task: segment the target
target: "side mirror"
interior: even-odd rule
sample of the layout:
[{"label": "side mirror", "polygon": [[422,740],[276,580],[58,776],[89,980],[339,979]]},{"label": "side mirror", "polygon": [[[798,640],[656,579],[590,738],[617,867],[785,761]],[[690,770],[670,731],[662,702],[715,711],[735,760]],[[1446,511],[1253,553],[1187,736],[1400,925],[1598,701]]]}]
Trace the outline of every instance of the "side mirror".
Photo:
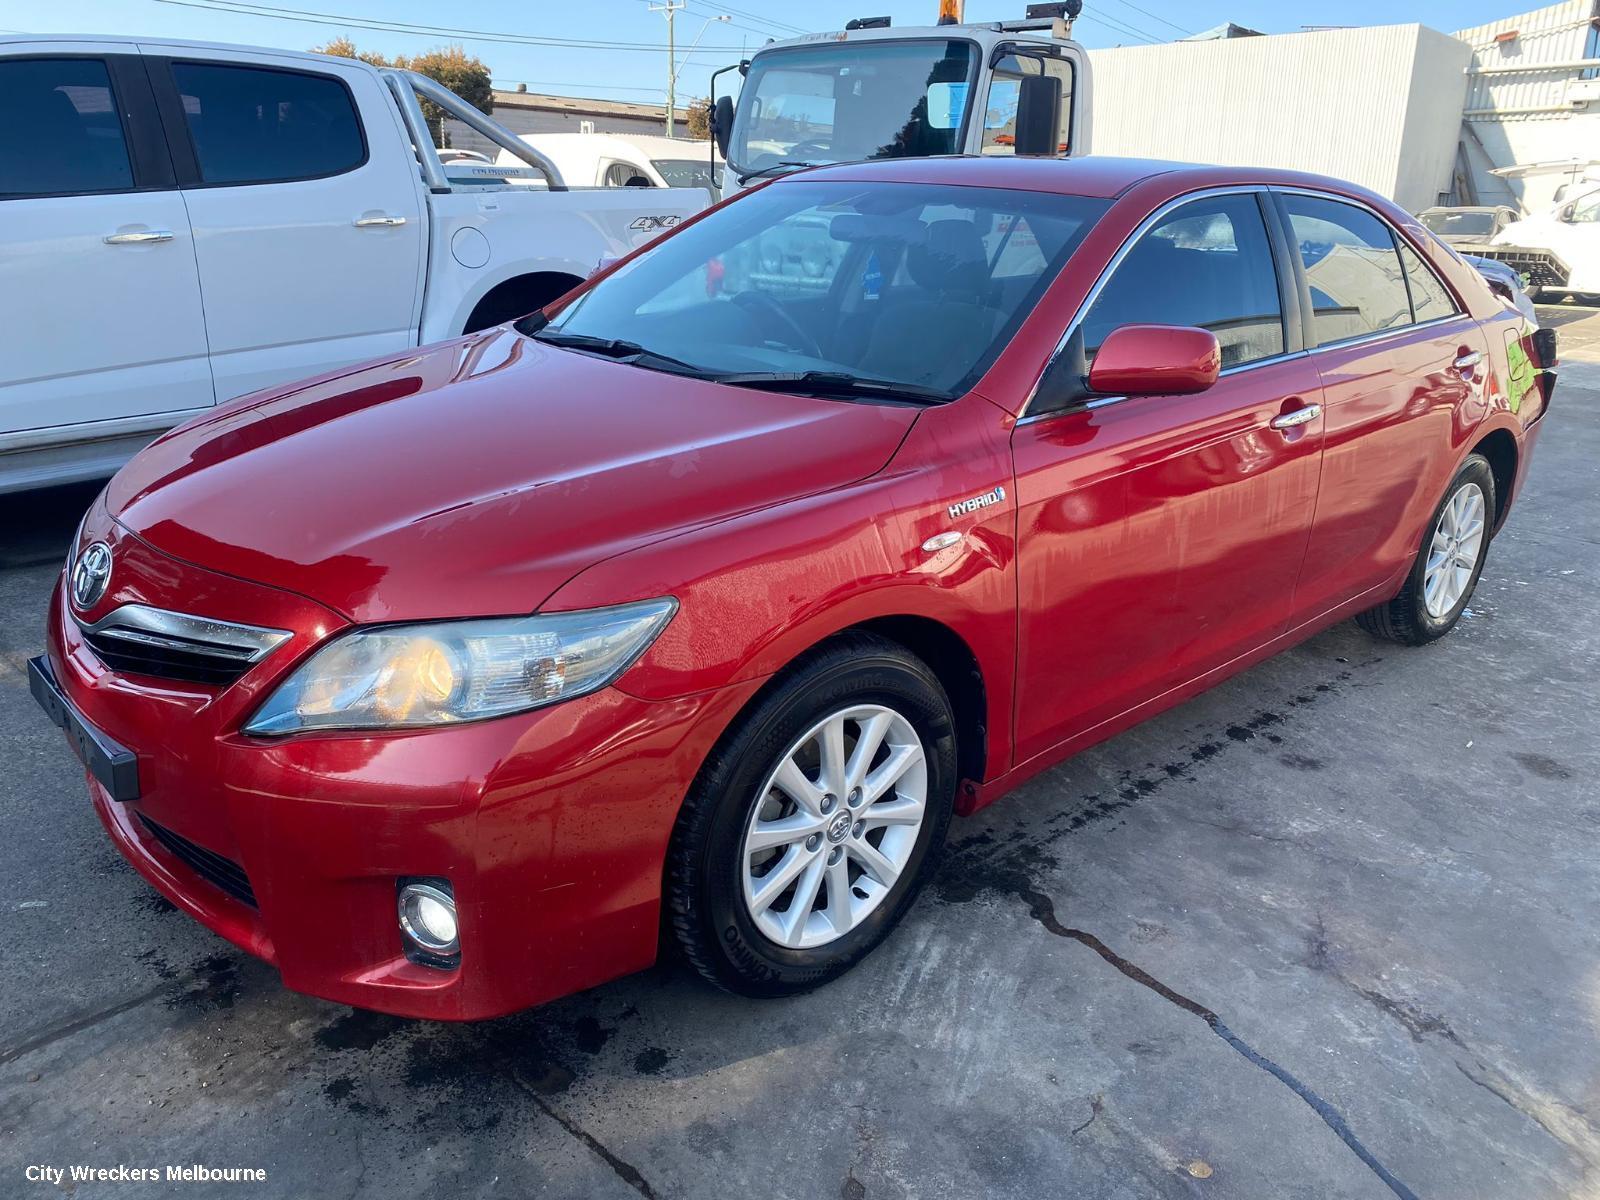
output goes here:
[{"label": "side mirror", "polygon": [[719,153],[723,159],[727,160],[729,143],[734,120],[734,104],[731,96],[723,95],[717,99],[712,116],[712,131]]},{"label": "side mirror", "polygon": [[1014,151],[1016,155],[1052,157],[1059,153],[1059,114],[1062,94],[1060,78],[1045,74],[1023,76],[1020,81],[1014,131]]},{"label": "side mirror", "polygon": [[1221,366],[1220,346],[1214,333],[1202,328],[1148,324],[1130,324],[1116,328],[1105,339],[1094,358],[1088,374],[1088,388],[1101,395],[1181,395],[1201,392],[1216,384]]}]

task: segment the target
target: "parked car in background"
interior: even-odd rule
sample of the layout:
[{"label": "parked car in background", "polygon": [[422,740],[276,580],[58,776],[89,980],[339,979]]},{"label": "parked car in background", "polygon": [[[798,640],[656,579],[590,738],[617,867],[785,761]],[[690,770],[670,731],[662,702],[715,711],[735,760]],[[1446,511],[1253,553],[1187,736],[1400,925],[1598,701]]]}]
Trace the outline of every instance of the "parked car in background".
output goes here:
[{"label": "parked car in background", "polygon": [[1525,290],[1520,275],[1507,264],[1473,254],[1464,254],[1460,257],[1484,277],[1486,283],[1494,294],[1517,309],[1531,328],[1537,329],[1540,324],[1534,303]]},{"label": "parked car in background", "polygon": [[[1550,396],[1549,376],[1507,386],[1522,321],[1403,211],[1361,188],[1312,175],[1123,160],[947,158],[842,165],[788,176],[701,216],[531,318],[229,404],[162,438],[127,465],[88,512],[50,604],[46,655],[29,663],[32,690],[87,763],[93,804],[119,850],[178,907],[279,969],[287,986],[353,1005],[427,1018],[488,1018],[649,965],[663,929],[712,982],[747,995],[786,995],[828,982],[880,943],[929,877],[953,813],[974,811],[1041,770],[1347,617],[1406,645],[1442,638],[1461,616],[1522,482]],[[829,240],[825,288],[794,288],[750,251],[794,228]]]},{"label": "parked car in background", "polygon": [[1519,216],[1514,208],[1502,206],[1475,206],[1435,207],[1424,210],[1418,216],[1418,221],[1442,240],[1452,245],[1465,246],[1490,242],[1502,230]]},{"label": "parked car in background", "polygon": [[[109,475],[132,451],[166,428],[238,395],[490,326],[538,308],[577,284],[606,255],[619,256],[707,204],[700,188],[621,193],[566,191],[556,169],[481,114],[428,79],[343,58],[198,43],[0,35],[0,331],[0,491]],[[447,180],[417,103],[418,92],[523,153],[526,166],[549,176],[544,192]]]},{"label": "parked car in background", "polygon": [[1571,294],[1600,297],[1600,181],[1587,179],[1564,190],[1562,198],[1544,210],[1506,226],[1488,247],[1475,247],[1473,252],[1507,264],[1526,278],[1532,296]]},{"label": "parked car in background", "polygon": [[[713,162],[713,147],[709,141],[635,134],[555,133],[522,135],[524,141],[554,162],[570,186],[619,187],[701,187],[715,195],[720,187],[723,164],[719,156]],[[501,151],[497,164],[512,167],[519,165],[513,153]]]}]

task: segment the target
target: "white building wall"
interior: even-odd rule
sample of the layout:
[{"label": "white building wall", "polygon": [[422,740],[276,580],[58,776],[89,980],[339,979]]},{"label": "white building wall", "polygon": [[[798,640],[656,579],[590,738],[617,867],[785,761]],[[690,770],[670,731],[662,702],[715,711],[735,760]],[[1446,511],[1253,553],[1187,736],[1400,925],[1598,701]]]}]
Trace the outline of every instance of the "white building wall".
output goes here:
[{"label": "white building wall", "polygon": [[1453,38],[1410,24],[1089,51],[1094,73],[1093,151],[1099,154],[1145,156],[1236,165],[1264,165],[1331,174],[1360,183],[1413,210],[1429,206],[1450,188],[1470,51]]},{"label": "white building wall", "polygon": [[[1533,212],[1552,203],[1555,188],[1567,179],[1559,173],[1504,180],[1489,174],[1490,168],[1572,159],[1600,159],[1600,52],[1600,42],[1592,23],[1600,14],[1600,0],[1567,0],[1557,4],[1456,33],[1472,52],[1464,118],[1464,132],[1474,186],[1483,202],[1513,202]],[[1516,38],[1497,44],[1495,35],[1514,31]]]}]

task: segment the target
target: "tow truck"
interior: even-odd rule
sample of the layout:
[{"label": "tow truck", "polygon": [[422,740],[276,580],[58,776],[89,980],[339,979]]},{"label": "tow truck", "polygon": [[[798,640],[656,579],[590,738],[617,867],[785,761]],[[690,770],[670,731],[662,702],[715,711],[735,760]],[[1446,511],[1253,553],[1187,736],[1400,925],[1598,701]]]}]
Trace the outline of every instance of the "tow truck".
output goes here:
[{"label": "tow truck", "polygon": [[[934,155],[1082,155],[1089,151],[1091,85],[1088,56],[1070,34],[1083,0],[1027,6],[1024,20],[965,24],[959,0],[942,0],[937,25],[894,28],[889,16],[851,19],[843,31],[810,34],[766,45],[752,57],[718,71],[712,78],[714,140],[728,166],[722,190],[725,198],[770,176],[825,163]],[[717,79],[734,70],[744,77],[738,98],[716,95]]]}]

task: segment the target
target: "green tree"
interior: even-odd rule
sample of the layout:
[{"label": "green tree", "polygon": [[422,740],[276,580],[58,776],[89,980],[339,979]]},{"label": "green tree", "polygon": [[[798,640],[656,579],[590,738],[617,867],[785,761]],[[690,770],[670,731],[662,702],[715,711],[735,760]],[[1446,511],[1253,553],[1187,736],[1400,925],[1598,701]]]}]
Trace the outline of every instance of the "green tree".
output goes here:
[{"label": "green tree", "polygon": [[[390,59],[373,52],[359,52],[353,42],[341,37],[315,48],[316,52],[357,59],[375,66],[410,70],[434,80],[486,114],[492,114],[494,105],[490,71],[482,61],[467,54],[461,45],[448,46],[411,56],[400,55]],[[442,146],[446,144],[444,111],[429,101],[422,99],[422,109],[437,144]]]}]

